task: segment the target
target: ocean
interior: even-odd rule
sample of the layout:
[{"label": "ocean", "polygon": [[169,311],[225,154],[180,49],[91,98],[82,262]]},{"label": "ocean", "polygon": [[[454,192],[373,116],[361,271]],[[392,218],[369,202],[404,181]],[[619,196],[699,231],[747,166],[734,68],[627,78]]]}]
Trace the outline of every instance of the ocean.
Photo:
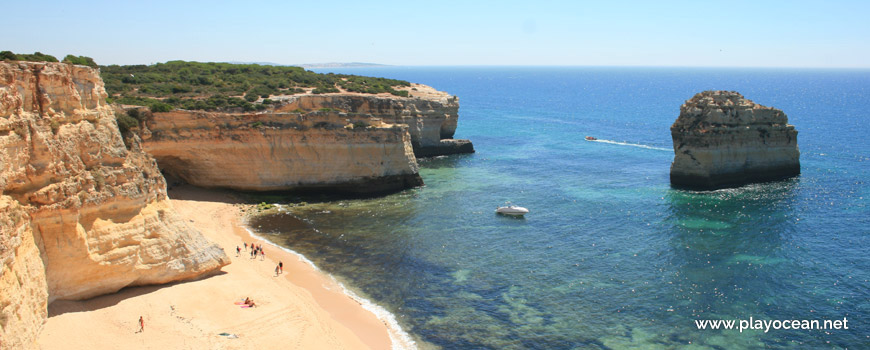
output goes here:
[{"label": "ocean", "polygon": [[[460,115],[456,138],[472,139],[477,153],[420,160],[425,186],[374,199],[303,198],[308,204],[291,208],[289,212],[255,218],[249,224],[262,236],[302,254],[356,292],[393,313],[401,326],[423,347],[451,349],[870,349],[870,183],[870,70],[556,67],[378,67],[317,70],[403,79],[429,85],[460,97]],[[798,131],[802,175],[793,179],[709,192],[678,191],[669,186],[669,166],[674,157],[669,129],[684,101],[703,90],[736,90],[754,102],[783,110]],[[698,330],[695,320],[750,320],[848,320],[846,330]],[[532,210],[525,218],[496,216],[493,209],[508,201]],[[585,141],[584,136],[594,136],[602,142]]]}]

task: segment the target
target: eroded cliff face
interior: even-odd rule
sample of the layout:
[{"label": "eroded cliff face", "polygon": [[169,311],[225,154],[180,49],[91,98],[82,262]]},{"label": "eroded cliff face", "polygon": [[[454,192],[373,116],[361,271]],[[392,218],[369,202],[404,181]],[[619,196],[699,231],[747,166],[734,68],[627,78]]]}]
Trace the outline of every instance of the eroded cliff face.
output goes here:
[{"label": "eroded cliff face", "polygon": [[475,152],[469,140],[452,140],[457,124],[458,98],[424,85],[413,84],[403,88],[411,94],[408,98],[387,94],[333,93],[272,96],[273,105],[267,111],[255,113],[210,112],[181,110],[159,113],[143,112],[145,117],[138,130],[145,150],[156,158],[161,170],[194,185],[254,191],[315,190],[367,195],[395,191],[422,185],[415,157]]},{"label": "eroded cliff face", "polygon": [[366,116],[328,111],[305,113],[273,113],[239,114],[176,110],[171,112],[149,114],[140,132],[145,150],[156,158],[162,170],[196,186],[258,191],[291,190],[324,190],[347,193],[368,194],[394,191],[422,185],[407,126],[384,123]]},{"label": "eroded cliff face", "polygon": [[31,348],[46,316],[47,304],[56,299],[81,299],[112,292],[128,286],[164,283],[198,276],[218,269],[230,262],[222,249],[206,240],[201,234],[188,226],[175,214],[166,196],[165,182],[154,161],[133,142],[129,151],[123,143],[112,110],[105,102],[105,90],[97,71],[87,67],[56,63],[0,62],[0,255],[0,340],[5,348]]},{"label": "eroded cliff face", "polygon": [[800,174],[799,153],[797,142],[797,132],[793,125],[788,124],[787,116],[780,110],[756,104],[734,91],[706,91],[696,95],[681,106],[681,113],[671,128],[675,154],[670,173],[671,182],[674,187],[706,190],[737,186],[748,183],[776,180]]},{"label": "eroded cliff face", "polygon": [[336,93],[317,95],[313,94],[297,95],[277,98],[283,103],[275,112],[312,111],[328,109],[360,116],[379,119],[386,123],[407,125],[415,155],[421,157],[474,152],[473,146],[469,140],[452,139],[458,124],[459,101],[457,97],[422,84],[412,84],[411,87],[401,89],[410,92],[410,97],[401,97],[385,94]]}]

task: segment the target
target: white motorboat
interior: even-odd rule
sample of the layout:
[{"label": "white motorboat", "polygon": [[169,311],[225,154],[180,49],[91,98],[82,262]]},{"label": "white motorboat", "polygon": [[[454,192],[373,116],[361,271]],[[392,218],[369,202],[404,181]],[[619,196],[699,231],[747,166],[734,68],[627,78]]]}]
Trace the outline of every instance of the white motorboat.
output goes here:
[{"label": "white motorboat", "polygon": [[496,213],[505,215],[518,216],[522,216],[530,212],[527,208],[522,207],[506,203],[506,205],[497,208]]}]

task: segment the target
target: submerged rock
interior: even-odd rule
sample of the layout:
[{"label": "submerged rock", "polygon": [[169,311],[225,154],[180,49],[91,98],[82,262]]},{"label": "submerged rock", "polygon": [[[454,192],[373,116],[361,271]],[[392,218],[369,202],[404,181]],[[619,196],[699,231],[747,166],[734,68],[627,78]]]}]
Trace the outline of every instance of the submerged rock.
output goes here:
[{"label": "submerged rock", "polygon": [[756,104],[735,91],[705,91],[697,94],[682,105],[680,115],[671,127],[675,156],[671,168],[670,177],[672,186],[685,189],[708,190],[738,186],[750,183],[779,180],[800,174],[799,152],[797,144],[797,132],[793,125],[788,124],[787,116],[781,110]]}]

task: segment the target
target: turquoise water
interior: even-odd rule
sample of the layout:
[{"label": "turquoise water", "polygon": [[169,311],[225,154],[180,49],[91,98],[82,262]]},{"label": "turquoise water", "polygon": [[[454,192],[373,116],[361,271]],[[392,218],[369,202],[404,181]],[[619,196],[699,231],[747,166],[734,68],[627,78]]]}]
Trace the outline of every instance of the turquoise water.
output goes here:
[{"label": "turquoise water", "polygon": [[[404,79],[431,85],[460,97],[460,124],[455,137],[473,139],[477,154],[426,159],[419,163],[426,186],[377,199],[317,201],[292,209],[293,215],[280,214],[252,220],[252,226],[268,237],[303,254],[397,316],[403,327],[421,342],[447,349],[752,349],[870,348],[870,211],[868,207],[870,164],[870,117],[870,71],[624,68],[553,68],[471,67],[425,68],[388,67],[331,70]],[[798,130],[803,175],[789,180],[710,192],[694,192],[670,189],[668,175],[673,156],[669,131],[683,101],[706,89],[736,90],[758,103],[783,109]],[[694,319],[848,319],[849,330],[779,330],[763,331],[697,330]],[[508,200],[532,209],[525,219],[495,216],[494,207]],[[587,134],[613,143],[583,141]],[[306,222],[308,227],[293,225],[293,216]]]}]

